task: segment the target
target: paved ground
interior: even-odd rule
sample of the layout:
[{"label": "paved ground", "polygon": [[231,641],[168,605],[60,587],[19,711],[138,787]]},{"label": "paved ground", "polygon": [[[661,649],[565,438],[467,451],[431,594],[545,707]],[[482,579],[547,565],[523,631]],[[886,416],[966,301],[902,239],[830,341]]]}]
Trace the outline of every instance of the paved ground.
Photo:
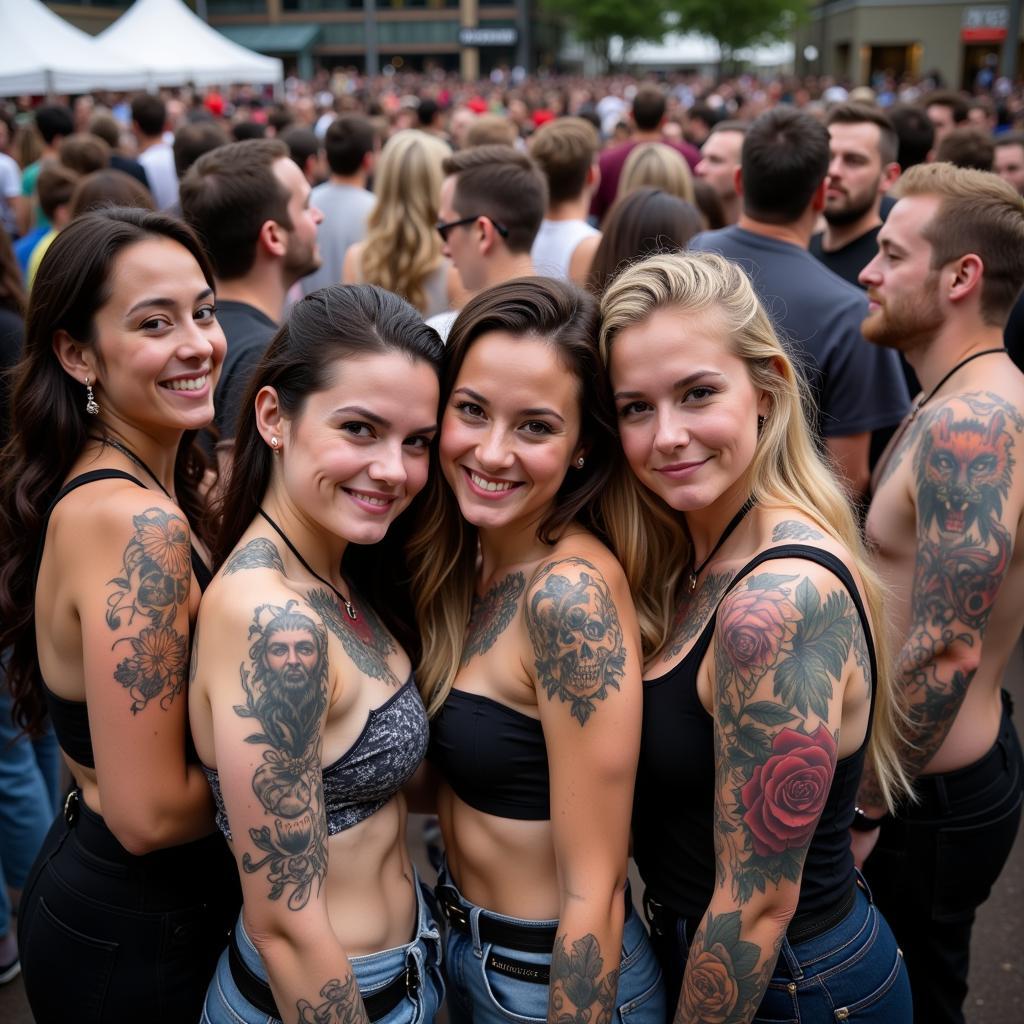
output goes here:
[{"label": "paved ground", "polygon": [[[990,899],[980,910],[973,934],[970,988],[966,1010],[968,1024],[1020,1024],[1024,1019],[1024,843],[1018,834],[1018,841]],[[33,1024],[20,978],[0,988],[0,1022],[7,1024]],[[1019,648],[1007,674],[1006,685],[1013,695],[1017,709],[1016,718],[1018,730],[1024,733],[1024,656]],[[421,834],[421,828],[411,827],[409,833],[415,837]],[[640,892],[640,887],[634,877],[634,892]]]}]

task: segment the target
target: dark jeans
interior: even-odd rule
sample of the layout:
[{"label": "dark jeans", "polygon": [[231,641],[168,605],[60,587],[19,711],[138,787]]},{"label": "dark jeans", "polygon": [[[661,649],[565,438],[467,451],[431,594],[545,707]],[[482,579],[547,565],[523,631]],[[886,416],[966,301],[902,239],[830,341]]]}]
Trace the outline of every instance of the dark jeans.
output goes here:
[{"label": "dark jeans", "polygon": [[1012,848],[1020,820],[1024,785],[1024,766],[1019,741],[1012,722],[1010,697],[1004,693],[1004,710],[997,741],[987,754],[970,766],[948,773],[920,777],[915,785],[922,801],[883,825],[879,842],[864,868],[878,902],[905,953],[913,991],[916,1021],[920,1024],[962,1024],[967,985],[970,939],[976,908],[985,902]]},{"label": "dark jeans", "polygon": [[143,856],[133,856],[120,845],[100,816],[90,811],[74,792],[52,825],[27,882],[21,902],[18,937],[27,997],[37,1024],[51,1024],[73,1020],[79,1024],[120,1024],[129,1020],[173,1024],[199,1020],[205,991],[241,901],[234,861],[220,835]]}]

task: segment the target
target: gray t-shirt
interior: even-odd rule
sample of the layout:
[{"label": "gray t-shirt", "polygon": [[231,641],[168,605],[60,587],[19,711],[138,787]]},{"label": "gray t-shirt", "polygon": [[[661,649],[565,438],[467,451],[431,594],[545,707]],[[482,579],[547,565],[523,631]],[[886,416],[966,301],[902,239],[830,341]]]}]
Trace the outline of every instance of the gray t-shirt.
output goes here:
[{"label": "gray t-shirt", "polygon": [[319,269],[301,280],[302,293],[306,295],[322,287],[341,283],[344,258],[349,246],[365,238],[368,218],[375,202],[374,194],[364,189],[327,181],[312,190],[310,203],[324,214],[318,229],[318,241],[322,263]]},{"label": "gray t-shirt", "polygon": [[823,437],[840,437],[874,431],[897,424],[909,409],[909,396],[896,351],[867,343],[860,332],[867,309],[867,295],[840,278],[798,245],[762,236],[735,226],[697,235],[690,243],[691,250],[718,253],[739,264],[749,276],[790,355],[804,373],[819,405],[818,417],[812,424]]}]

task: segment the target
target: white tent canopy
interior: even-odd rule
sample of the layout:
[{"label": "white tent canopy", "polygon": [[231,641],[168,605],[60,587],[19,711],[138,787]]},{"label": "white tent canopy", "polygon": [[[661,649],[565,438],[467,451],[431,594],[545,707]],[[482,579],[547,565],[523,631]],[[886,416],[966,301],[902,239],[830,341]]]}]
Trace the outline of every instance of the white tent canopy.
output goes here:
[{"label": "white tent canopy", "polygon": [[239,83],[274,84],[283,81],[283,66],[279,59],[260,55],[232,42],[200,19],[180,0],[137,0],[121,17],[96,38],[120,60],[142,64],[148,71],[148,86],[179,86],[192,83],[198,86]]},{"label": "white tent canopy", "polygon": [[39,0],[0,0],[0,95],[42,94],[50,92],[71,93],[102,89],[134,89],[144,87],[148,78],[136,59],[119,59],[111,56],[104,45],[88,34],[76,28],[50,10]]}]

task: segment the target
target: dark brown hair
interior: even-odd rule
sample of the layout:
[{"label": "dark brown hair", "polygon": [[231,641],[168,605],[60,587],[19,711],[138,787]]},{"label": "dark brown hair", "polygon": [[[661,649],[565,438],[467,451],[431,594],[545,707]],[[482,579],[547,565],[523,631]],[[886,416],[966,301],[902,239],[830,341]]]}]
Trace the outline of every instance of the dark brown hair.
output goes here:
[{"label": "dark brown hair", "polygon": [[107,207],[130,207],[148,210],[155,212],[156,208],[151,193],[139,181],[122,171],[108,168],[88,174],[77,183],[71,199],[70,216],[75,218],[85,213]]},{"label": "dark brown hair", "polygon": [[693,204],[655,188],[640,188],[617,200],[606,216],[602,237],[595,252],[587,282],[588,290],[600,298],[614,277],[633,261],[661,252],[681,251],[701,229],[699,213]]},{"label": "dark brown hair", "polygon": [[445,175],[457,175],[453,206],[461,218],[485,216],[507,229],[506,246],[513,253],[529,252],[545,214],[547,205],[547,184],[537,165],[526,155],[509,146],[489,145],[469,148],[454,154],[445,160],[442,166]]},{"label": "dark brown hair", "polygon": [[44,163],[37,178],[37,192],[41,209],[48,220],[53,221],[59,208],[70,203],[76,187],[80,179],[80,175],[55,161],[50,160]]},{"label": "dark brown hair", "polygon": [[868,104],[850,102],[836,105],[829,110],[825,121],[826,127],[835,124],[854,124],[869,123],[875,125],[879,130],[879,154],[883,166],[896,161],[899,149],[899,140],[891,121],[882,109]]},{"label": "dark brown hair", "polygon": [[973,126],[963,125],[952,130],[941,140],[936,151],[936,161],[950,163],[958,167],[983,171],[991,171],[994,162],[995,146],[992,138],[982,130]]},{"label": "dark brown hair", "polygon": [[111,151],[109,145],[97,135],[88,133],[75,133],[62,140],[58,152],[58,158],[61,164],[79,174],[84,175],[109,167]]},{"label": "dark brown hair", "polygon": [[[118,257],[126,248],[150,238],[167,238],[183,246],[195,259],[212,288],[212,272],[198,239],[180,219],[136,209],[112,209],[83,215],[59,233],[41,261],[30,296],[24,354],[15,371],[12,399],[12,434],[0,457],[0,651],[10,650],[8,674],[16,722],[31,731],[39,728],[45,715],[36,651],[34,604],[36,552],[43,538],[44,516],[95,425],[88,422],[81,385],[65,372],[53,349],[54,334],[63,329],[82,346],[96,344],[95,314],[109,299],[111,277]],[[199,489],[207,466],[195,442],[195,432],[186,432],[180,442],[175,468],[175,491],[179,505],[199,538],[209,541],[209,518]]]},{"label": "dark brown hair", "polygon": [[290,157],[288,147],[279,139],[251,139],[221,146],[204,154],[192,166],[180,184],[180,199],[183,217],[202,239],[217,277],[222,280],[232,280],[245,276],[253,266],[260,229],[266,221],[273,220],[289,230],[292,226],[288,211],[289,193],[273,172],[273,163]]}]

